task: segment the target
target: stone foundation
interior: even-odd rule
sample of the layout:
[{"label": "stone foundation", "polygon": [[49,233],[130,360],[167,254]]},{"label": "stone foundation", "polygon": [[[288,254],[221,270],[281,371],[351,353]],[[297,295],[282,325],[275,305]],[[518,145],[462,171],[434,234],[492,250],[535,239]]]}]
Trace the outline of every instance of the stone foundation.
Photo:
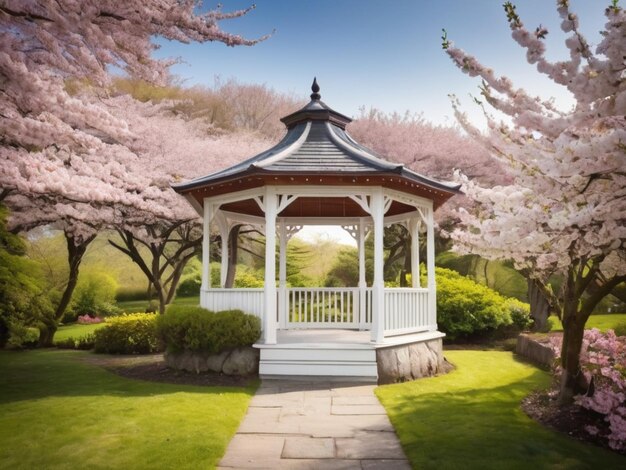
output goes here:
[{"label": "stone foundation", "polygon": [[209,372],[222,373],[226,375],[238,375],[245,376],[258,373],[259,367],[259,350],[251,347],[241,347],[215,355],[211,355],[191,352],[176,353],[176,354],[166,352],[164,355],[165,362],[168,367],[175,369],[198,373]]},{"label": "stone foundation", "polygon": [[376,351],[379,384],[385,384],[403,382],[419,378],[432,376],[447,372],[452,368],[442,355],[442,338],[436,338],[425,341],[379,348]]}]

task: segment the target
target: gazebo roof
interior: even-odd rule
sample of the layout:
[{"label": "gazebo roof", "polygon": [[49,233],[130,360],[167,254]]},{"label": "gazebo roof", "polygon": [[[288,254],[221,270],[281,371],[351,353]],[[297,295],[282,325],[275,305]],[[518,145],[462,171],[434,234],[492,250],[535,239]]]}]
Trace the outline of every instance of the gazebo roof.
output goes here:
[{"label": "gazebo roof", "polygon": [[321,101],[317,81],[313,80],[311,101],[301,109],[281,119],[288,129],[284,138],[275,146],[240,163],[220,171],[172,186],[177,192],[195,197],[201,205],[201,198],[271,184],[287,185],[291,184],[358,185],[375,185],[386,186],[432,199],[436,207],[459,191],[459,185],[440,182],[417,173],[400,164],[392,163],[355,141],[344,129],[351,122],[350,118],[337,112]]}]

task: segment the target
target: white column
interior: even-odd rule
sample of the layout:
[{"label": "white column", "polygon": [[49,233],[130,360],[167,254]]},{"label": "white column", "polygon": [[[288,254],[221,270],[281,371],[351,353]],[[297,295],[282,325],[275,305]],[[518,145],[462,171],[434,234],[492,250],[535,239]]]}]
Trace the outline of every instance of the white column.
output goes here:
[{"label": "white column", "polygon": [[279,303],[278,307],[279,311],[279,322],[280,328],[285,329],[287,326],[287,311],[286,268],[287,248],[288,238],[285,221],[281,220],[279,224]]},{"label": "white column", "polygon": [[219,214],[219,227],[222,244],[221,251],[221,259],[220,282],[221,287],[224,288],[225,287],[228,270],[229,260],[229,249],[228,245],[229,233],[229,226],[228,222],[221,212]]},{"label": "white column", "polygon": [[211,305],[209,304],[208,291],[211,286],[210,246],[211,248],[210,239],[211,234],[210,229],[211,221],[213,217],[215,207],[205,197],[203,208],[203,229],[202,252],[202,276],[200,298],[200,306],[207,309],[211,309]]},{"label": "white column", "polygon": [[276,299],[277,294],[276,285],[276,269],[275,269],[277,202],[277,197],[274,187],[267,186],[264,200],[265,210],[265,236],[266,240],[265,253],[264,311],[263,322],[263,328],[264,342],[267,344],[276,344],[276,314],[277,310]]},{"label": "white column", "polygon": [[411,239],[411,262],[412,284],[413,288],[420,288],[419,251],[419,219],[415,217],[409,220],[409,227]]},{"label": "white column", "polygon": [[359,291],[359,329],[362,330],[366,329],[366,290],[367,286],[366,279],[365,254],[365,218],[359,218],[358,235],[358,244],[359,266],[359,279],[358,283]]},{"label": "white column", "polygon": [[370,205],[374,228],[374,268],[372,313],[371,342],[381,343],[384,339],[384,276],[383,272],[384,266],[384,252],[383,248],[384,226],[384,200],[382,188],[376,188],[373,192]]},{"label": "white column", "polygon": [[[202,278],[201,289],[203,292],[208,290],[211,286],[210,248],[210,223],[213,217],[213,205],[206,200],[204,200],[203,227],[202,260]],[[202,306],[206,308],[203,304]]]},{"label": "white column", "polygon": [[434,331],[437,329],[436,309],[436,296],[435,273],[435,250],[434,229],[433,210],[430,208],[427,215],[427,267],[428,289],[428,313],[429,323]]}]

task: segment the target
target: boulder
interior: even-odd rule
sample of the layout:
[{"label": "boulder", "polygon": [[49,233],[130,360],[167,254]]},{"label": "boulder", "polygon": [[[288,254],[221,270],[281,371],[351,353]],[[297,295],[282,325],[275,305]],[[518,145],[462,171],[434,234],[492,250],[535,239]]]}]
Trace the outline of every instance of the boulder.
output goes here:
[{"label": "boulder", "polygon": [[377,349],[377,364],[378,368],[379,384],[393,383],[402,382],[419,378],[431,376],[450,371],[442,354],[442,343],[440,338],[431,340]]},{"label": "boulder", "polygon": [[215,355],[207,356],[206,361],[207,370],[219,373],[222,371],[223,365],[226,359],[230,353],[230,351],[223,351],[223,352]]},{"label": "boulder", "polygon": [[243,347],[234,349],[225,360],[222,367],[222,372],[226,375],[240,375],[244,376],[253,374],[258,372],[259,364],[259,350],[251,347]]},{"label": "boulder", "polygon": [[186,351],[181,353],[172,353],[166,352],[164,355],[165,362],[168,367],[178,370],[199,373],[210,371],[216,373],[222,373],[226,375],[250,375],[258,372],[259,364],[259,351],[251,347],[242,347],[229,351],[225,351],[215,355],[210,355]]}]

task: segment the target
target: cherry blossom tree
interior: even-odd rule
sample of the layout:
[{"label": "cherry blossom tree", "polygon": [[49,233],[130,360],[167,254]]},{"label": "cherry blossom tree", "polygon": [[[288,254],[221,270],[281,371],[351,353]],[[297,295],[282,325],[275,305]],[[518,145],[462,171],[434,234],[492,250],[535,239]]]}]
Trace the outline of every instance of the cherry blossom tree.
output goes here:
[{"label": "cherry blossom tree", "polygon": [[[513,39],[526,50],[527,60],[556,84],[566,87],[576,101],[572,110],[559,110],[551,100],[544,100],[514,86],[510,79],[498,76],[472,56],[451,44],[444,31],[443,47],[456,65],[466,74],[482,79],[481,92],[488,130],[482,133],[468,121],[456,99],[453,104],[458,120],[468,133],[487,148],[494,159],[501,163],[514,178],[513,183],[489,188],[461,175],[465,192],[478,203],[473,210],[459,212],[465,227],[452,233],[458,249],[493,259],[512,259],[518,269],[526,271],[544,291],[562,319],[564,332],[561,355],[562,369],[560,399],[563,403],[570,402],[575,394],[586,391],[588,383],[580,367],[580,354],[585,323],[596,305],[620,283],[626,281],[626,88],[624,51],[626,47],[626,14],[615,0],[605,11],[607,21],[600,42],[594,50],[579,31],[578,18],[570,9],[567,0],[557,0],[557,8],[570,58],[559,63],[546,60],[544,39],[548,31],[541,26],[532,32],[525,27],[510,1],[504,4]],[[554,294],[549,287],[548,280],[554,274],[564,279],[561,290]],[[488,106],[508,119],[505,123],[486,110]]]},{"label": "cherry blossom tree", "polygon": [[[52,222],[63,228],[68,244],[70,278],[54,318],[60,317],[76,283],[80,261],[89,242],[102,223],[111,224],[117,219],[128,225],[140,218],[128,214],[146,210],[156,217],[171,216],[170,190],[151,185],[151,175],[128,171],[141,166],[137,156],[128,148],[134,140],[126,122],[113,114],[101,101],[107,97],[113,69],[158,85],[165,83],[172,60],[157,60],[150,55],[157,47],[153,41],[156,36],[183,42],[219,41],[229,46],[252,45],[265,38],[250,40],[223,31],[219,26],[221,21],[243,16],[253,8],[226,13],[218,9],[196,14],[197,1],[191,0],[133,0],[122,2],[103,0],[1,0],[0,9],[0,199],[13,210],[12,230],[18,230]],[[41,340],[51,343],[53,331]]]},{"label": "cherry blossom tree", "polygon": [[[170,188],[171,181],[186,180],[222,169],[235,164],[247,156],[258,153],[271,145],[271,141],[256,132],[243,131],[225,134],[203,119],[186,120],[183,116],[171,112],[177,103],[163,102],[158,105],[137,102],[126,94],[106,101],[111,113],[124,119],[136,140],[130,146],[137,158],[130,169],[132,173],[151,177],[143,196],[145,203],[150,205],[150,209],[129,207],[125,209],[125,215],[113,225],[121,237],[123,245],[110,240],[111,244],[132,258],[145,274],[158,297],[160,312],[164,311],[166,305],[172,301],[186,262],[196,254],[201,245],[202,235],[199,217],[185,200]],[[141,246],[146,248],[147,256],[142,255]],[[152,192],[156,197],[150,200]]]}]

